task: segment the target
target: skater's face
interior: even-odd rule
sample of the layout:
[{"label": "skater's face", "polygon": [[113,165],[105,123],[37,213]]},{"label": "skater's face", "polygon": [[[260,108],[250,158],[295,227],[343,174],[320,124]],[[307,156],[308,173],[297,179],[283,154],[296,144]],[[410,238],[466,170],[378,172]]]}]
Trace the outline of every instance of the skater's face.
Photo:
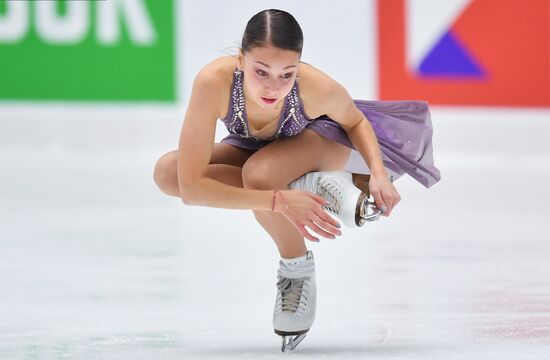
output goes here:
[{"label": "skater's face", "polygon": [[240,53],[239,60],[241,69],[244,73],[244,80],[245,96],[262,108],[271,109],[280,108],[281,103],[292,88],[297,75],[300,61],[300,54],[294,51],[277,48],[273,46],[253,48],[245,54]]}]

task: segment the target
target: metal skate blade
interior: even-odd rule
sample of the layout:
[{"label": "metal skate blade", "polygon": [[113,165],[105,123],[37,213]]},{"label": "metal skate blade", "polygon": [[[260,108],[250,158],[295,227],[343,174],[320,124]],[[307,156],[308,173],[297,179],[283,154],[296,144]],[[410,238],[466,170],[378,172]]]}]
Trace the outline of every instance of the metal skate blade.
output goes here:
[{"label": "metal skate blade", "polygon": [[377,207],[375,203],[367,200],[363,208],[363,212],[361,215],[362,219],[363,218],[367,221],[374,221],[379,219],[383,212]]},{"label": "metal skate blade", "polygon": [[359,226],[363,226],[365,222],[371,222],[379,219],[383,212],[379,209],[373,201],[369,201],[366,195],[362,200],[358,215],[356,212],[356,221]]},{"label": "metal skate blade", "polygon": [[281,348],[282,352],[290,351],[294,350],[301,341],[305,338],[306,334],[304,334],[306,333],[294,336],[282,336],[282,346]]},{"label": "metal skate blade", "polygon": [[[356,225],[363,226],[367,222],[375,221],[379,219],[383,212],[379,209],[373,201],[369,201],[370,196],[371,198],[370,190],[368,185],[370,180],[370,175],[359,174],[353,173],[352,178],[354,185],[362,191],[362,193],[358,201],[355,217]],[[393,182],[393,176],[389,179]]]}]

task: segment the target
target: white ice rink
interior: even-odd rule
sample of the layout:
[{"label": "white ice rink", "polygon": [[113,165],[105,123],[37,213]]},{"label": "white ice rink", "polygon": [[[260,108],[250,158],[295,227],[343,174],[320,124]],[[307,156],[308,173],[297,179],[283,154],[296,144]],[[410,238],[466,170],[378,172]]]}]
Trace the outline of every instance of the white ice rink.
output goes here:
[{"label": "white ice rink", "polygon": [[[26,145],[8,141],[8,135],[23,138],[34,131],[32,120],[25,127],[5,126],[0,156],[0,359],[280,359],[280,338],[272,332],[271,319],[276,291],[277,251],[271,239],[255,221],[251,212],[187,206],[161,193],[152,180],[155,159],[172,148],[144,147],[132,153],[129,149],[104,147],[106,139],[83,135],[67,146]],[[346,229],[338,240],[321,239],[320,244],[308,243],[316,259],[318,295],[317,319],[307,337],[291,356],[303,359],[550,359],[550,110],[522,109],[461,109],[433,107],[435,161],[442,174],[441,182],[427,190],[407,176],[395,182],[403,200],[390,217],[357,229]],[[174,132],[172,149],[176,147],[178,134]]]}]

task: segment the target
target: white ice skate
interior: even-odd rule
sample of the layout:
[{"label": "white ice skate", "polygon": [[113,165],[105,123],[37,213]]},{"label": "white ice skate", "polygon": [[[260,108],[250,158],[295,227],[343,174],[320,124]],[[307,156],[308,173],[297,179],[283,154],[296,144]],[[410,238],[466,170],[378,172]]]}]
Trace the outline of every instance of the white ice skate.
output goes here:
[{"label": "white ice skate", "polygon": [[338,218],[346,225],[350,227],[359,227],[364,225],[368,221],[373,221],[378,219],[383,212],[375,205],[374,201],[369,200],[370,194],[368,187],[370,176],[362,174],[356,174],[343,171],[330,171],[328,172],[311,172],[306,174],[289,184],[289,189],[298,189],[311,192],[321,196],[329,203],[323,208]]},{"label": "white ice skate", "polygon": [[282,352],[289,350],[294,350],[299,343],[303,340],[314,322],[316,307],[316,287],[314,261],[312,252],[308,251],[304,259],[286,264],[282,260],[279,263],[277,289],[278,289],[273,316],[273,322],[274,332],[278,335],[282,336]]}]

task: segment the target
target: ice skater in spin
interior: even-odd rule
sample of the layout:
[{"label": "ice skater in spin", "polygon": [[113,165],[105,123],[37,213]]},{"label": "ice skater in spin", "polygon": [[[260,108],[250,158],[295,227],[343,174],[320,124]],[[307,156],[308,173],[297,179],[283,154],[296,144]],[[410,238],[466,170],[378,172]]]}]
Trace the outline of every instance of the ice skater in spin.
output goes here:
[{"label": "ice skater in spin", "polygon": [[[276,297],[273,319],[274,332],[283,337],[282,351],[294,349],[313,325],[316,308],[315,272],[313,254],[307,248],[304,240],[319,241],[310,231],[322,237],[333,239],[341,234],[339,220],[347,226],[356,227],[381,216],[389,216],[401,197],[392,182],[406,172],[427,188],[441,178],[433,163],[432,150],[432,130],[428,104],[422,101],[381,101],[353,100],[342,85],[315,67],[301,60],[303,41],[302,30],[293,16],[285,11],[270,9],[257,13],[247,23],[238,55],[221,57],[205,65],[196,75],[187,111],[183,122],[178,149],[163,155],[155,165],[154,180],[164,193],[181,198],[184,204],[232,209],[251,209],[256,219],[274,241],[280,254]],[[214,143],[217,120],[224,122],[230,134],[219,143]],[[346,57],[342,57],[341,66],[346,66]]]}]

